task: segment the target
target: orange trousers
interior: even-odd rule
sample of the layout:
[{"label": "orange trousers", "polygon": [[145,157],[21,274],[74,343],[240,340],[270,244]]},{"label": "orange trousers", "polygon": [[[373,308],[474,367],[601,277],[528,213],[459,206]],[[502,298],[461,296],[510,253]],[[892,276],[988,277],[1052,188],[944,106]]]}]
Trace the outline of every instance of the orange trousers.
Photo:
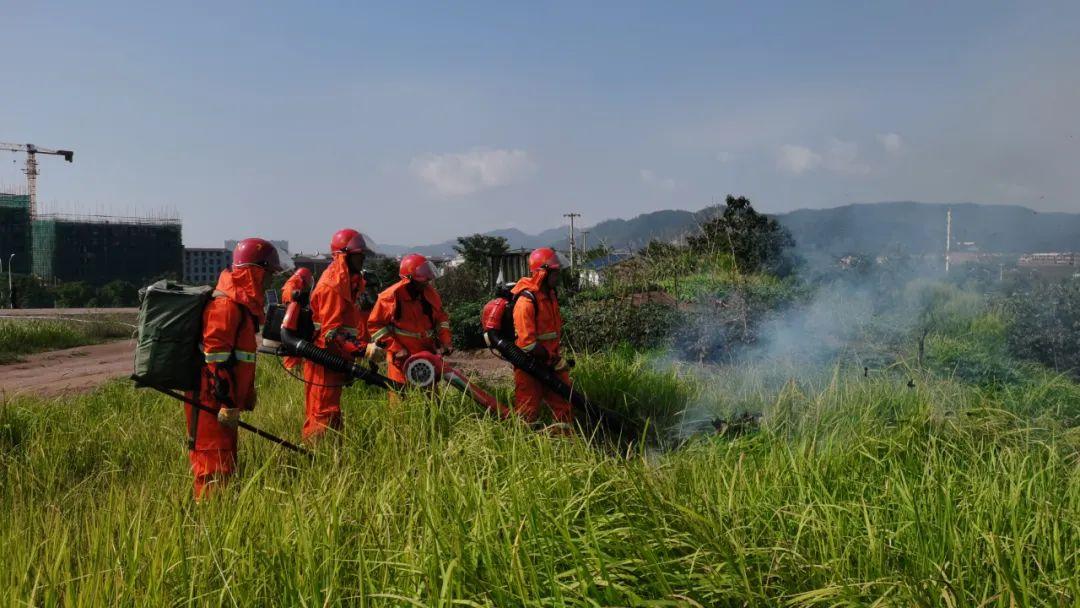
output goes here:
[{"label": "orange trousers", "polygon": [[[567,400],[552,390],[547,388],[530,375],[523,371],[514,369],[515,395],[515,412],[527,422],[532,423],[538,419],[542,402],[547,404],[551,410],[554,419],[561,423],[572,423],[573,419],[571,405]],[[568,372],[564,371],[558,374],[559,378],[568,385],[571,383]]]},{"label": "orange trousers", "polygon": [[237,455],[238,430],[221,425],[214,414],[198,410],[185,403],[185,414],[189,438],[195,436],[194,446],[189,444],[189,458],[194,479],[193,496],[198,501],[225,484],[235,471]]},{"label": "orange trousers", "polygon": [[344,424],[340,404],[343,386],[347,380],[345,375],[325,368],[310,361],[304,361],[303,366],[303,374],[305,381],[305,419],[302,431],[303,440],[310,442],[319,438],[329,429],[340,430]]}]

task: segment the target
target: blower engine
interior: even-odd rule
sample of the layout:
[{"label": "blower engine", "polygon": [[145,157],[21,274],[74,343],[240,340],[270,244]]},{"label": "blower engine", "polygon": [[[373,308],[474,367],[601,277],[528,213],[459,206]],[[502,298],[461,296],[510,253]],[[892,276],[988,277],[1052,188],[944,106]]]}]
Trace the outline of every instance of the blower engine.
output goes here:
[{"label": "blower engine", "polygon": [[373,386],[395,390],[404,389],[403,385],[357,362],[353,362],[329,350],[313,345],[314,328],[310,309],[302,307],[299,302],[293,302],[285,306],[277,305],[270,307],[263,333],[263,341],[259,351],[280,356],[298,356]]},{"label": "blower engine", "polygon": [[513,412],[500,403],[491,395],[468,381],[464,374],[447,364],[441,356],[428,352],[420,352],[409,357],[404,366],[404,373],[409,383],[422,388],[428,388],[434,386],[440,379],[445,380],[454,387],[460,390],[477,403],[496,414],[503,419],[509,418]]}]

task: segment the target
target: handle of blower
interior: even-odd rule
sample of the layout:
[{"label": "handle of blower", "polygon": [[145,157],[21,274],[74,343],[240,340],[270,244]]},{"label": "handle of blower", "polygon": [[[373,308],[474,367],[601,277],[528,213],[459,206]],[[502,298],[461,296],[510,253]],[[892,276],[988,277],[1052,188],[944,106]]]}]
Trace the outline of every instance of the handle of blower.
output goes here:
[{"label": "handle of blower", "polygon": [[281,342],[285,349],[287,354],[298,356],[337,372],[346,374],[353,378],[373,386],[399,391],[404,390],[404,385],[352,361],[326,349],[318,347],[296,334],[299,311],[298,302],[290,303],[280,330]]},{"label": "handle of blower", "polygon": [[[313,454],[307,450],[282,438],[258,428],[245,422],[239,421],[238,426],[278,445],[291,451],[302,454],[310,459],[313,459]],[[147,387],[187,404],[202,411],[216,416],[218,411],[184,395],[176,392],[153,385],[139,384],[139,386]],[[138,382],[138,379],[134,378]]]}]

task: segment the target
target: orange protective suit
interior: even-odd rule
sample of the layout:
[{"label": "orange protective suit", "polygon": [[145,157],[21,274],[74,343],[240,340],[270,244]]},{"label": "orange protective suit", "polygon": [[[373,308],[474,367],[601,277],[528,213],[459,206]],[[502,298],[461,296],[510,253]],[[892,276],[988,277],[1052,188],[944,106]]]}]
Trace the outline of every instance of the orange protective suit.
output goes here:
[{"label": "orange protective suit", "polygon": [[[286,305],[294,301],[294,292],[305,292],[308,288],[303,276],[295,273],[284,283],[281,294],[281,302]],[[291,371],[296,369],[296,367],[302,363],[303,358],[294,356],[286,356],[283,362],[284,366]]]},{"label": "orange protective suit", "polygon": [[[366,319],[357,306],[365,285],[362,275],[349,273],[346,254],[337,253],[329,267],[324,271],[311,295],[311,306],[313,319],[317,327],[315,345],[347,357],[362,353],[368,341]],[[340,404],[342,388],[348,380],[347,375],[329,370],[322,366],[309,361],[304,364],[304,378],[306,382],[306,416],[302,432],[303,438],[308,441],[313,440],[324,434],[328,428],[339,429],[343,426]]]},{"label": "orange protective suit", "polygon": [[[556,293],[541,286],[548,272],[541,271],[535,275],[520,279],[511,292],[516,296],[513,312],[513,317],[517,346],[526,352],[538,357],[543,362],[554,365],[561,359],[560,344],[563,324]],[[551,409],[554,419],[561,423],[572,423],[571,403],[522,370],[514,369],[515,391],[515,412],[528,422],[534,422],[538,418],[541,402],[546,402]],[[571,381],[567,370],[557,372],[560,379],[570,386]],[[533,296],[519,295],[526,291],[530,292]],[[535,349],[542,349],[538,354]]]},{"label": "orange protective suit", "polygon": [[[214,409],[226,408],[253,409],[256,402],[255,383],[256,338],[257,326],[264,321],[262,285],[265,270],[251,266],[222,271],[212,300],[204,310],[202,344],[205,363],[202,370],[199,393],[189,396]],[[189,458],[194,476],[194,495],[197,500],[203,498],[215,482],[222,483],[234,472],[237,452],[237,429],[221,425],[215,416],[185,405],[189,442]]]},{"label": "orange protective suit", "polygon": [[414,298],[408,291],[409,279],[402,279],[380,293],[368,320],[372,340],[387,350],[387,376],[391,379],[402,383],[406,381],[402,367],[405,359],[395,358],[395,354],[404,351],[411,355],[423,351],[435,352],[439,347],[448,348],[452,345],[449,318],[443,308],[441,298],[432,285],[424,285],[419,296]]}]

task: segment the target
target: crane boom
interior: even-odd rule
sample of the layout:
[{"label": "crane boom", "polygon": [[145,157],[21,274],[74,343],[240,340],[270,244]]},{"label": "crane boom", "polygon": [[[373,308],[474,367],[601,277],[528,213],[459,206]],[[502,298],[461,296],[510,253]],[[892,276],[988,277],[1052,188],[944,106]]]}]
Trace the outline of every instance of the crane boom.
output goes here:
[{"label": "crane boom", "polygon": [[29,205],[29,213],[31,218],[36,217],[36,178],[38,174],[36,156],[38,154],[45,154],[62,156],[66,162],[73,162],[74,152],[69,150],[56,150],[48,148],[39,147],[33,144],[17,144],[0,142],[0,149],[15,152],[26,152],[27,156],[24,172],[27,178]]}]

